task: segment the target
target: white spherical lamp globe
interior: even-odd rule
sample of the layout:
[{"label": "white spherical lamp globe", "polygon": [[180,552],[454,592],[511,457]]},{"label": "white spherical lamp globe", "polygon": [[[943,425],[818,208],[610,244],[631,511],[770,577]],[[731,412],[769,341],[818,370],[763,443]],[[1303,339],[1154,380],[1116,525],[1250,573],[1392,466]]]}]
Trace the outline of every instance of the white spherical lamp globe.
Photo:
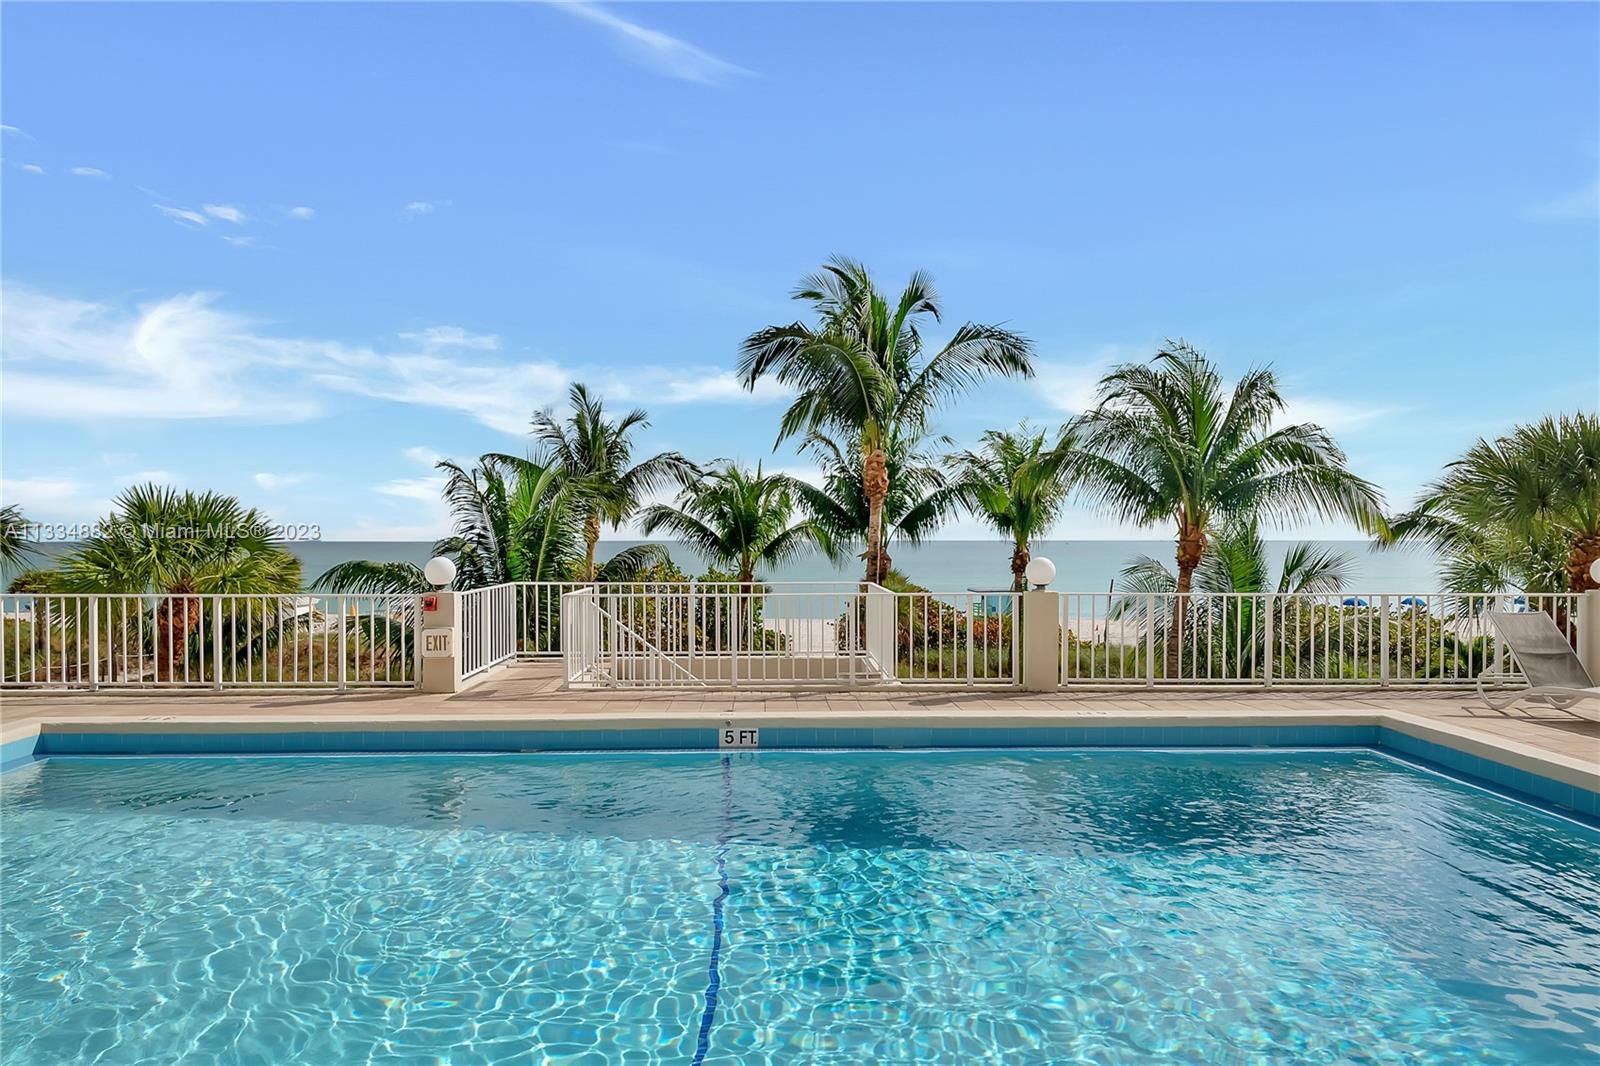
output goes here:
[{"label": "white spherical lamp globe", "polygon": [[451,559],[441,556],[429,559],[424,568],[424,574],[429,583],[438,588],[444,588],[452,583],[456,575],[456,567]]},{"label": "white spherical lamp globe", "polygon": [[1600,583],[1600,559],[1596,559],[1591,565],[1589,572],[1591,577],[1595,582]]},{"label": "white spherical lamp globe", "polygon": [[1043,557],[1037,557],[1030,560],[1026,567],[1024,576],[1029,584],[1036,588],[1046,588],[1056,576],[1056,567],[1050,559]]}]

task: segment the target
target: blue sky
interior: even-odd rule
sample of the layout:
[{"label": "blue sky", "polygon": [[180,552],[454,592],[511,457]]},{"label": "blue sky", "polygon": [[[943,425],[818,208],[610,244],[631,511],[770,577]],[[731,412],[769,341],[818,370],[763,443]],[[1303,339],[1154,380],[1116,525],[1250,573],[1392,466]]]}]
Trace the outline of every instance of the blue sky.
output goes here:
[{"label": "blue sky", "polygon": [[[1037,342],[1039,377],[989,385],[947,412],[940,427],[962,442],[1023,417],[1051,425],[1082,405],[1102,367],[1182,335],[1234,373],[1261,361],[1276,364],[1297,415],[1330,425],[1362,471],[1400,505],[1473,439],[1543,413],[1600,403],[1600,10],[1593,5],[1012,5],[8,4],[1,11],[2,494],[40,520],[90,520],[125,483],[147,477],[234,492],[286,521],[317,523],[328,537],[426,538],[445,532],[430,458],[524,448],[526,418],[579,378],[654,417],[644,445],[807,470],[806,459],[771,445],[782,396],[740,393],[730,376],[740,339],[759,326],[794,318],[790,286],[832,252],[863,258],[888,286],[918,267],[935,275],[952,320],[1005,321]],[[1058,536],[1115,536],[1128,531],[1075,511]]]}]

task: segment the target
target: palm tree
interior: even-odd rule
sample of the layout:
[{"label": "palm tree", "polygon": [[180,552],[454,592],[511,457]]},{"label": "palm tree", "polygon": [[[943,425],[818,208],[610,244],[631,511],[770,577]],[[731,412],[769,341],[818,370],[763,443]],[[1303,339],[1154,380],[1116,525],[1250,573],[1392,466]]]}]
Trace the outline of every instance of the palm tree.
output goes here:
[{"label": "palm tree", "polygon": [[753,583],[757,566],[778,566],[812,547],[826,549],[831,545],[825,530],[814,520],[794,521],[797,481],[785,475],[764,473],[759,463],[753,473],[731,462],[698,478],[685,476],[676,505],[653,504],[642,512],[642,530],[646,536],[662,531],[696,549],[714,565],[733,567],[740,584]]},{"label": "palm tree", "polygon": [[1025,591],[1031,540],[1045,535],[1058,518],[1069,494],[1071,465],[1076,456],[1076,432],[1070,426],[1054,445],[1047,445],[1044,430],[1031,430],[1025,421],[1015,431],[986,431],[980,451],[966,451],[952,457],[956,468],[955,490],[967,507],[995,531],[1012,539],[1011,571],[1014,591]]},{"label": "palm tree", "polygon": [[[1272,580],[1266,544],[1254,519],[1233,522],[1210,537],[1208,554],[1195,573],[1194,590],[1214,594],[1252,594],[1305,595],[1337,593],[1353,575],[1354,560],[1347,554],[1304,542],[1294,544],[1287,550],[1276,581]],[[1138,556],[1122,571],[1121,592],[1132,594],[1169,594],[1176,591],[1176,578],[1169,566],[1149,556]]]},{"label": "palm tree", "polygon": [[1077,461],[1078,481],[1092,500],[1120,518],[1144,525],[1169,521],[1177,526],[1173,618],[1168,637],[1167,670],[1176,672],[1179,636],[1194,575],[1206,555],[1208,531],[1229,522],[1258,516],[1295,519],[1311,514],[1351,518],[1373,532],[1384,529],[1378,489],[1349,470],[1343,453],[1327,432],[1314,424],[1273,425],[1286,406],[1271,368],[1252,369],[1227,394],[1220,375],[1204,354],[1181,341],[1157,353],[1150,363],[1117,366],[1100,382],[1097,406],[1078,420],[1082,452]]},{"label": "palm tree", "polygon": [[[882,526],[881,545],[885,556],[897,539],[918,545],[952,514],[960,502],[955,490],[940,470],[940,458],[923,449],[925,432],[900,425],[885,441],[884,450],[890,487],[881,507]],[[820,486],[796,480],[794,488],[798,501],[828,536],[830,559],[842,563],[848,545],[865,545],[870,522],[871,506],[863,489],[860,438],[851,436],[845,444],[819,432],[813,432],[806,437],[804,449],[818,460],[822,475]],[[951,442],[941,436],[936,442],[947,447]]]},{"label": "palm tree", "polygon": [[1493,591],[1511,584],[1527,592],[1580,592],[1600,586],[1589,571],[1600,554],[1600,415],[1581,413],[1547,417],[1494,440],[1480,439],[1427,490],[1415,508],[1394,521],[1391,540],[1427,542],[1445,557],[1445,581],[1460,592]]},{"label": "palm tree", "polygon": [[7,569],[21,569],[36,552],[24,538],[29,524],[18,505],[7,505],[0,508],[0,565]]},{"label": "palm tree", "polygon": [[[456,589],[467,589],[511,581],[566,581],[594,560],[583,558],[581,538],[587,499],[556,463],[490,452],[469,469],[446,459],[436,466],[447,474],[444,495],[452,516],[453,534],[435,543],[433,553],[451,558],[457,566]],[[430,587],[420,567],[413,563],[353,560],[335,566],[316,578],[313,588],[363,593],[426,592]],[[657,545],[639,545],[622,550],[593,572],[603,579],[624,580],[662,559],[666,552]]]},{"label": "palm tree", "polygon": [[767,374],[799,393],[781,420],[778,441],[820,430],[832,430],[855,438],[861,454],[860,479],[869,508],[864,556],[868,581],[882,581],[891,564],[884,546],[884,506],[892,485],[885,448],[898,430],[922,431],[934,409],[990,374],[1032,375],[1031,345],[1023,336],[997,326],[968,323],[959,327],[948,342],[930,356],[924,352],[921,328],[926,319],[941,320],[939,298],[928,275],[916,271],[893,305],[879,290],[863,264],[835,256],[816,274],[802,280],[792,297],[811,305],[816,322],[769,326],[746,338],[738,371],[747,389]]},{"label": "palm tree", "polygon": [[161,596],[154,616],[156,668],[172,670],[188,653],[190,633],[201,621],[201,594],[289,594],[301,588],[301,564],[270,532],[272,524],[265,514],[242,505],[236,498],[215,492],[195,493],[148,484],[127,489],[114,501],[115,512],[57,566],[57,588],[64,593],[143,593]]},{"label": "palm tree", "polygon": [[[1218,641],[1217,658],[1225,676],[1245,677],[1244,662],[1252,667],[1261,660],[1266,632],[1255,616],[1259,608],[1255,595],[1273,593],[1280,597],[1337,593],[1353,576],[1354,560],[1347,554],[1303,542],[1289,546],[1275,581],[1270,571],[1267,548],[1255,518],[1234,519],[1208,537],[1208,551],[1194,574],[1193,590],[1207,595],[1206,615],[1187,617],[1191,649],[1201,632]],[[1156,627],[1158,638],[1169,625],[1169,616],[1152,612],[1153,596],[1172,594],[1177,590],[1177,578],[1167,565],[1149,556],[1137,556],[1122,572],[1118,586],[1124,597],[1113,604],[1110,616]],[[1292,662],[1309,668],[1317,648],[1313,638],[1307,647],[1295,646]],[[1287,615],[1280,602],[1276,622],[1279,632],[1285,632]],[[1335,616],[1329,624],[1343,625],[1343,618]],[[1176,663],[1169,650],[1168,664]],[[1173,634],[1167,630],[1168,647]]]},{"label": "palm tree", "polygon": [[570,414],[563,422],[548,410],[536,413],[533,420],[534,434],[564,478],[565,485],[582,497],[582,533],[585,546],[583,580],[596,580],[595,555],[603,521],[617,528],[641,506],[645,496],[675,477],[694,472],[694,465],[677,452],[663,452],[634,464],[632,432],[649,426],[648,415],[641,409],[635,409],[616,422],[607,420],[601,399],[591,395],[585,385],[574,382],[569,391]]}]

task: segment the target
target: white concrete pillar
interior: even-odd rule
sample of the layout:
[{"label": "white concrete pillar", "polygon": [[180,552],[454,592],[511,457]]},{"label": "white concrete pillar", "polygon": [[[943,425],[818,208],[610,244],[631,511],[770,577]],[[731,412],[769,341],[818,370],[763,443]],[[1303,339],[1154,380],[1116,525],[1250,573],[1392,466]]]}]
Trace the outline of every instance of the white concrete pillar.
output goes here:
[{"label": "white concrete pillar", "polygon": [[416,651],[419,680],[418,688],[420,692],[449,694],[461,691],[462,681],[460,596],[451,590],[422,594],[421,627],[417,637]]},{"label": "white concrete pillar", "polygon": [[1591,679],[1600,682],[1600,589],[1590,589],[1581,596],[1578,607],[1578,654]]},{"label": "white concrete pillar", "polygon": [[1060,593],[1044,590],[1025,591],[1021,597],[1021,687],[1027,691],[1055,691],[1060,685],[1062,641],[1060,622]]}]

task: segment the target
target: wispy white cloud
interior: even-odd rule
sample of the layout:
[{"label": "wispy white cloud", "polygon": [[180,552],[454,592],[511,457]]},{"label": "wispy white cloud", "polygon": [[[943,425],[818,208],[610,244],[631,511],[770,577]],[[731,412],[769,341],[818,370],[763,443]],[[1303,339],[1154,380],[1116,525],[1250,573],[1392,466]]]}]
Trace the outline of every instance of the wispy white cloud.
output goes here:
[{"label": "wispy white cloud", "polygon": [[152,204],[151,206],[168,218],[178,223],[194,226],[205,226],[210,222],[205,216],[197,212],[187,209],[160,204]]},{"label": "wispy white cloud", "polygon": [[205,214],[217,219],[237,224],[246,222],[246,215],[242,210],[232,204],[218,204],[206,203],[201,206]]},{"label": "wispy white cloud", "polygon": [[1533,213],[1538,217],[1556,219],[1594,219],[1600,216],[1600,178],[1596,178],[1585,186],[1568,194],[1546,202],[1535,207]]},{"label": "wispy white cloud", "polygon": [[1140,358],[1140,352],[1149,350],[1126,344],[1106,344],[1079,358],[1065,359],[1045,359],[1036,362],[1033,388],[1049,406],[1066,413],[1078,413],[1095,406],[1099,380],[1116,364]]},{"label": "wispy white cloud", "polygon": [[409,461],[428,468],[432,468],[446,457],[441,453],[430,447],[418,445],[406,448],[402,453]]},{"label": "wispy white cloud", "polygon": [[450,201],[435,201],[418,200],[409,202],[402,207],[400,212],[402,220],[410,220],[435,213],[439,207],[449,205]]},{"label": "wispy white cloud", "polygon": [[125,310],[106,304],[62,298],[10,284],[0,294],[0,341],[7,359],[4,407],[6,414],[76,421],[211,418],[271,422],[301,420],[320,414],[329,391],[460,413],[503,433],[524,436],[533,411],[562,403],[572,380],[604,381],[608,394],[627,402],[678,404],[771,402],[787,395],[780,387],[764,381],[754,394],[743,390],[731,371],[630,365],[625,372],[602,366],[570,367],[553,360],[505,357],[498,336],[442,325],[398,335],[399,343],[374,347],[324,339],[276,336],[254,320],[221,309],[214,294],[192,293]]},{"label": "wispy white cloud", "polygon": [[732,371],[691,370],[670,372],[658,383],[640,385],[620,390],[642,398],[648,397],[655,401],[668,404],[749,402],[766,403],[789,399],[793,394],[791,390],[767,377],[757,380],[754,390],[747,390]]},{"label": "wispy white cloud", "polygon": [[26,514],[36,517],[39,512],[55,512],[65,506],[71,506],[79,501],[87,486],[76,478],[44,476],[24,478],[0,478],[0,503],[23,505]]},{"label": "wispy white cloud", "polygon": [[74,475],[46,474],[19,478],[0,478],[0,503],[18,505],[30,521],[84,523],[93,521],[111,510],[111,492],[93,487]]},{"label": "wispy white cloud", "polygon": [[410,478],[396,479],[374,486],[373,491],[383,494],[425,502],[437,502],[440,498],[447,479],[443,476],[425,476]]},{"label": "wispy white cloud", "polygon": [[750,76],[752,72],[681,39],[624,18],[590,3],[562,2],[551,5],[564,12],[590,22],[606,30],[618,51],[637,64],[665,76],[706,85],[722,85],[741,77]]},{"label": "wispy white cloud", "polygon": [[16,136],[26,140],[34,140],[32,136],[14,125],[4,124],[0,124],[0,133],[11,136]]},{"label": "wispy white cloud", "polygon": [[221,239],[225,242],[235,246],[242,247],[252,246],[257,243],[257,239],[253,236],[229,235],[222,235]]},{"label": "wispy white cloud", "polygon": [[11,415],[79,421],[212,418],[273,422],[310,418],[319,406],[305,391],[283,386],[262,387],[260,373],[314,359],[313,345],[263,336],[250,321],[215,308],[212,294],[196,293],[150,303],[130,312],[106,304],[56,297],[10,284],[1,292],[0,343],[7,357],[3,408]]},{"label": "wispy white cloud", "polygon": [[47,172],[42,167],[35,164],[27,163],[19,164],[19,168],[25,172],[37,175],[43,175]]},{"label": "wispy white cloud", "polygon": [[[388,480],[368,487],[372,493],[399,502],[388,505],[399,508],[398,520],[389,522],[367,516],[353,526],[332,531],[333,539],[359,540],[434,540],[450,530],[450,514],[442,496],[446,480],[445,475],[430,475]],[[419,449],[406,449],[405,455],[411,459]]]},{"label": "wispy white cloud", "polygon": [[496,430],[517,435],[527,432],[532,412],[558,401],[573,376],[564,368],[549,362],[528,362],[498,365],[474,365],[440,354],[379,354],[370,352],[347,359],[344,370],[316,374],[313,379],[327,388],[398,402],[461,412]]},{"label": "wispy white cloud", "polygon": [[430,350],[448,347],[487,351],[497,350],[502,346],[498,335],[473,333],[457,326],[435,326],[419,331],[399,333],[401,339],[415,342]]},{"label": "wispy white cloud", "polygon": [[259,488],[269,491],[273,491],[303,484],[309,480],[313,475],[301,473],[290,473],[282,474],[270,472],[258,472],[253,475],[253,481]]},{"label": "wispy white cloud", "polygon": [[109,180],[112,175],[98,168],[89,166],[78,166],[71,168],[70,173],[76,176]]},{"label": "wispy white cloud", "polygon": [[1362,428],[1382,419],[1405,412],[1406,407],[1390,404],[1367,404],[1323,396],[1309,395],[1299,396],[1291,394],[1285,397],[1286,407],[1276,421],[1280,425],[1310,423],[1333,432],[1343,432]]},{"label": "wispy white cloud", "polygon": [[314,209],[308,206],[296,206],[286,209],[285,214],[287,217],[295,220],[309,220],[314,217],[315,213]]}]

